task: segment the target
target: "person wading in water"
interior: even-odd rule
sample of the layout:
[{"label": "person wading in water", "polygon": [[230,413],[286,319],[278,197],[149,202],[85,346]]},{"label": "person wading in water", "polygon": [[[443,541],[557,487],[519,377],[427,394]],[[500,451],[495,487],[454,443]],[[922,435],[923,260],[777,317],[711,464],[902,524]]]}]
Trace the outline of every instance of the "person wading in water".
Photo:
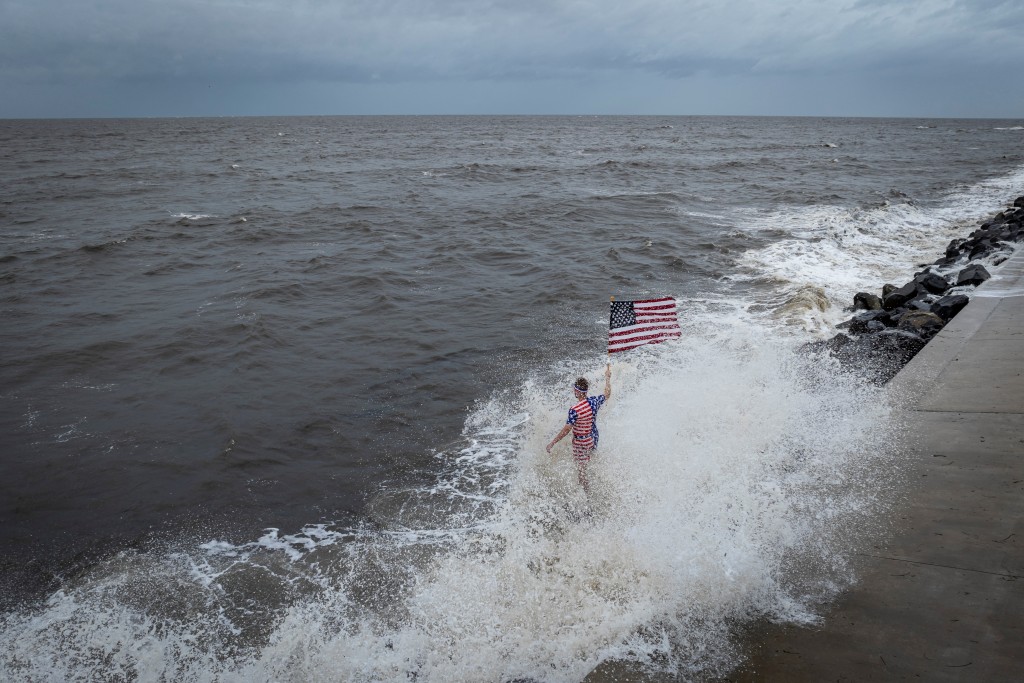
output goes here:
[{"label": "person wading in water", "polygon": [[600,407],[609,399],[611,392],[610,373],[610,362],[605,371],[605,387],[602,395],[588,397],[589,382],[584,378],[577,379],[573,386],[576,403],[570,408],[566,424],[558,434],[546,447],[547,452],[551,453],[553,447],[572,430],[573,435],[572,442],[572,454],[577,467],[579,482],[588,495],[590,491],[587,469],[593,451],[597,448],[599,436],[596,419]]}]

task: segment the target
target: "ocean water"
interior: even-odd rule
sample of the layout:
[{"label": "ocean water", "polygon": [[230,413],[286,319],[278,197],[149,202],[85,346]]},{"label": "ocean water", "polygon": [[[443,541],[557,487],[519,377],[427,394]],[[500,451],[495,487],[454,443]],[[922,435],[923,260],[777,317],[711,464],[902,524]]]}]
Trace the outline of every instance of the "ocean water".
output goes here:
[{"label": "ocean water", "polygon": [[[681,117],[330,117],[322,118],[0,121],[0,572],[0,670],[5,680],[244,681],[579,681],[604,660],[621,660],[687,681],[721,674],[742,660],[739,630],[761,619],[809,622],[855,574],[857,549],[884,538],[907,485],[899,473],[909,431],[897,396],[844,375],[830,362],[793,353],[804,342],[831,334],[855,292],[900,283],[1024,189],[1024,130],[1019,121]],[[599,415],[602,437],[589,501],[582,495],[565,449],[543,452],[569,407],[572,378],[602,375],[609,295],[623,299],[662,295],[680,299],[683,339],[612,357],[613,397]]]}]

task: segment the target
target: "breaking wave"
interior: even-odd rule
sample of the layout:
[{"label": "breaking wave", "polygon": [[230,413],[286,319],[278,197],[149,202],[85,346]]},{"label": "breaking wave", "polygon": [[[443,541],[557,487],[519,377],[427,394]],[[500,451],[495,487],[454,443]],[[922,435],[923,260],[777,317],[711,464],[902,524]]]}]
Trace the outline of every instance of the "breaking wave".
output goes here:
[{"label": "breaking wave", "polygon": [[813,622],[815,607],[851,579],[850,561],[859,535],[877,528],[894,483],[895,425],[883,391],[839,378],[828,364],[803,357],[749,321],[731,324],[708,312],[694,315],[684,340],[641,351],[614,365],[612,398],[601,414],[603,438],[593,469],[594,495],[585,500],[565,452],[547,455],[543,447],[562,422],[569,377],[588,368],[559,366],[479,405],[467,419],[463,442],[437,454],[440,475],[426,488],[383,487],[361,524],[317,524],[293,533],[272,530],[247,545],[212,540],[196,547],[124,552],[104,562],[34,607],[2,617],[0,669],[9,680],[87,680],[94,674],[113,680],[240,681],[510,681],[578,681],[603,660],[620,660],[686,677],[726,671],[739,660],[733,627],[760,618]]},{"label": "breaking wave", "polygon": [[[972,185],[951,193],[936,206],[920,206],[899,193],[879,206],[853,209],[837,206],[791,207],[751,219],[751,227],[783,231],[790,236],[763,248],[746,252],[740,260],[742,270],[732,277],[737,281],[770,278],[775,286],[771,296],[785,302],[803,299],[807,304],[799,313],[789,307],[762,300],[797,329],[826,335],[841,319],[855,292],[878,290],[883,282],[904,281],[924,263],[929,263],[941,256],[947,242],[974,229],[976,221],[989,214],[1024,185],[1024,166],[1011,173]],[[807,290],[815,290],[826,298],[806,297]]]}]

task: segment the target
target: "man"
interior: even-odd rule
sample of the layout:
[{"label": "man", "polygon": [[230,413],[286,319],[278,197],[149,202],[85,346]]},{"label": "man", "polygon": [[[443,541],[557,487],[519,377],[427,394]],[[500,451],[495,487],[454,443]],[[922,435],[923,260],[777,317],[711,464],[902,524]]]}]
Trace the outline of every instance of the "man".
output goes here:
[{"label": "man", "polygon": [[605,371],[605,386],[603,395],[588,397],[589,382],[584,378],[578,378],[572,387],[577,403],[570,408],[566,424],[554,439],[545,448],[549,454],[553,447],[571,431],[573,432],[572,447],[573,457],[577,467],[579,482],[588,496],[590,492],[587,469],[592,453],[597,448],[599,436],[596,421],[597,412],[611,395],[610,374],[610,362]]}]

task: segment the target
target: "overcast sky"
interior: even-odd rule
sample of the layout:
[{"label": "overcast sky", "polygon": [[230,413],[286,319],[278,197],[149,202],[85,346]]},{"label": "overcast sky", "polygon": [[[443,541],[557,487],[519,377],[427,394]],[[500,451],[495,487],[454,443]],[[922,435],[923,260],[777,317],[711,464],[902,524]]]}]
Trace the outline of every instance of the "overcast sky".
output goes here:
[{"label": "overcast sky", "polygon": [[727,114],[976,117],[1024,118],[1024,0],[103,0],[0,0],[0,117],[346,114]]}]

